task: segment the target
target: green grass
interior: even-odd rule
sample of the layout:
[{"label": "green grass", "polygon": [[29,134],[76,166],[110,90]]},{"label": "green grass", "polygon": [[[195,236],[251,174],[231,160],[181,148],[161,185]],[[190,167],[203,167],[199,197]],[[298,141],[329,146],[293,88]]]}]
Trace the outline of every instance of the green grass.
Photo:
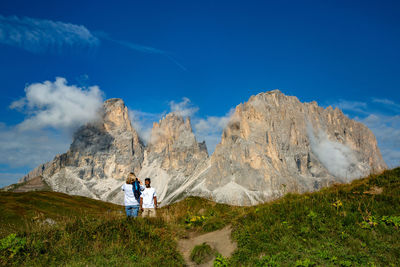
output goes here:
[{"label": "green grass", "polygon": [[[135,220],[127,220],[122,206],[83,197],[74,196],[53,192],[38,192],[16,193],[0,192],[0,209],[1,215],[0,224],[2,236],[0,243],[0,265],[23,266],[60,266],[147,266],[152,265],[156,266],[162,263],[166,265],[183,265],[183,260],[176,248],[175,236],[169,225],[161,218],[143,220],[139,218]],[[49,225],[42,222],[49,218],[56,221],[56,225]]]},{"label": "green grass", "polygon": [[30,192],[22,193],[0,192],[0,238],[8,234],[13,232],[32,229],[40,221],[50,218],[56,221],[61,222],[66,219],[70,220],[74,218],[89,217],[96,217],[123,211],[121,206],[80,196],[72,196],[61,193],[46,191],[41,192]]},{"label": "green grass", "polygon": [[216,203],[209,200],[197,197],[189,197],[181,201],[162,208],[158,212],[170,225],[174,227],[177,234],[181,237],[189,232],[199,232],[203,233],[218,230],[231,223],[233,218],[239,217],[247,213],[248,209],[247,207],[228,206],[230,205]]},{"label": "green grass", "polygon": [[57,266],[61,265],[72,266],[156,266],[162,264],[167,266],[182,265],[183,261],[181,256],[176,249],[176,244],[173,239],[173,235],[166,224],[161,219],[147,220],[127,220],[123,218],[109,220],[89,218],[75,220],[67,223],[61,227],[48,227],[36,232],[18,234],[19,241],[8,242],[8,246],[4,245],[0,255],[0,262],[5,265],[26,266]]},{"label": "green grass", "polygon": [[206,262],[212,259],[214,253],[215,253],[213,249],[208,244],[204,243],[200,245],[196,245],[193,249],[190,256],[191,260],[197,264],[205,263]]},{"label": "green grass", "polygon": [[[238,249],[230,259],[230,265],[265,266],[293,265],[306,266],[320,265],[327,266],[365,266],[369,265],[396,266],[400,265],[400,228],[393,223],[385,223],[385,215],[400,219],[400,168],[364,179],[355,181],[348,185],[339,185],[311,194],[290,194],[282,199],[255,207],[244,216],[237,219],[233,224],[233,236],[238,242]],[[381,194],[371,194],[363,193],[377,187],[384,189]]]},{"label": "green grass", "polygon": [[[14,266],[120,266],[181,266],[185,263],[177,250],[176,240],[189,236],[190,232],[210,232],[231,224],[233,229],[233,238],[238,242],[238,248],[231,258],[225,258],[219,255],[214,263],[218,266],[400,266],[400,178],[400,167],[345,185],[337,185],[314,193],[300,194],[288,194],[284,198],[268,203],[252,207],[237,207],[220,204],[204,199],[192,197],[158,210],[159,218],[126,220],[123,207],[100,201],[52,192],[8,193],[0,193],[0,264]],[[51,218],[58,223],[53,226],[41,223],[46,218]]]}]

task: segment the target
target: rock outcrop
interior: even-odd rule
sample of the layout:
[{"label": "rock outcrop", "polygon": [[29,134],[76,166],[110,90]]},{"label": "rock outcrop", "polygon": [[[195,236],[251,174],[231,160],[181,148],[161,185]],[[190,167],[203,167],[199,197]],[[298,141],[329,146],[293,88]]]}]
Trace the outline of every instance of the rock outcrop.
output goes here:
[{"label": "rock outcrop", "polygon": [[122,195],[120,192],[120,186],[131,171],[139,172],[143,161],[144,147],[137,133],[132,127],[127,108],[121,99],[110,99],[105,101],[101,113],[101,119],[95,122],[92,122],[80,128],[74,135],[73,141],[69,149],[65,154],[57,155],[53,161],[41,165],[22,178],[21,183],[37,176],[42,176],[45,182],[55,191],[79,195],[120,203],[122,202]]},{"label": "rock outcrop", "polygon": [[174,113],[170,113],[163,118],[159,123],[154,123],[149,144],[145,151],[145,159],[139,177],[150,177],[152,181],[152,186],[157,189],[158,197],[162,204],[171,202],[187,195],[189,192],[185,191],[185,188],[196,181],[192,179],[195,173],[200,171],[205,165],[208,155],[205,142],[198,143],[193,132],[189,118],[184,119],[183,117]]},{"label": "rock outcrop", "polygon": [[313,191],[337,182],[348,182],[354,179],[367,175],[372,172],[379,172],[386,168],[385,164],[379,151],[375,137],[367,127],[360,123],[349,119],[338,109],[326,108],[319,107],[316,102],[308,103],[301,103],[296,97],[284,95],[278,90],[252,96],[248,102],[237,106],[235,111],[223,133],[221,142],[216,148],[210,159],[209,166],[197,178],[199,184],[190,190],[192,194],[209,197],[218,202],[240,205],[253,205],[280,197],[288,192],[300,192]]},{"label": "rock outcrop", "polygon": [[286,96],[277,90],[251,96],[248,102],[238,105],[223,133],[221,139],[213,154],[209,158],[205,144],[197,141],[191,127],[190,119],[175,113],[167,114],[159,123],[154,123],[149,144],[145,148],[131,125],[126,108],[121,99],[110,99],[105,102],[102,119],[95,123],[91,123],[78,130],[68,152],[64,154],[56,156],[54,160],[38,167],[21,180],[25,181],[40,175],[53,190],[73,194],[82,195],[122,204],[122,194],[120,186],[128,173],[134,170],[141,178],[150,177],[158,195],[159,202],[165,205],[191,195],[206,197],[218,202],[236,205],[252,205],[275,199],[289,192],[300,192],[314,191],[334,183],[344,183],[369,174],[379,172],[387,168],[378,149],[375,137],[366,126],[347,117],[338,109],[319,107],[316,102],[302,103],[294,96]]}]

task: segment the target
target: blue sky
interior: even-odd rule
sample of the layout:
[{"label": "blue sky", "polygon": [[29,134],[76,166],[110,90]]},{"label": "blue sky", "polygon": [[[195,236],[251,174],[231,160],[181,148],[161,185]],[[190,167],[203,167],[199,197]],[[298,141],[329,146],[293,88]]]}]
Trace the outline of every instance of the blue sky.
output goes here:
[{"label": "blue sky", "polygon": [[[0,1],[0,154],[0,186],[15,182],[18,177],[39,163],[51,159],[55,154],[67,151],[73,130],[83,121],[79,117],[65,118],[59,122],[49,121],[49,112],[61,115],[77,102],[59,109],[56,105],[58,93],[65,91],[83,95],[81,99],[105,99],[119,96],[126,102],[142,134],[146,135],[152,122],[171,110],[181,110],[192,117],[192,123],[198,137],[207,139],[211,151],[218,140],[223,123],[233,107],[259,92],[278,89],[289,95],[295,95],[302,101],[315,101],[324,106],[333,105],[342,108],[347,115],[366,124],[375,134],[386,162],[392,167],[400,164],[400,30],[400,1],[85,1]],[[52,88],[54,94],[44,104],[34,97],[33,93],[40,89],[34,84]],[[56,84],[56,77],[64,78],[65,82]]]}]

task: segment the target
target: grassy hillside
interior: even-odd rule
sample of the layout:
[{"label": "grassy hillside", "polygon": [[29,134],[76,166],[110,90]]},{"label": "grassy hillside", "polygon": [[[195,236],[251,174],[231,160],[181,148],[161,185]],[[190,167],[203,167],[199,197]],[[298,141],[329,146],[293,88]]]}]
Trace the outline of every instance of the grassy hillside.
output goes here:
[{"label": "grassy hillside", "polygon": [[0,237],[12,232],[24,230],[29,230],[34,228],[48,218],[58,222],[62,222],[66,220],[73,220],[74,218],[89,217],[96,217],[111,213],[121,212],[122,210],[120,206],[105,202],[83,197],[75,196],[71,196],[66,194],[48,191],[41,192],[30,192],[22,193],[0,192]]},{"label": "grassy hillside", "polygon": [[[252,207],[236,207],[214,203],[208,200],[192,197],[159,210],[159,218],[127,220],[122,212],[124,207],[81,197],[75,197],[52,192],[10,193],[0,193],[0,225],[1,229],[0,254],[0,265],[34,265],[101,266],[117,265],[132,266],[181,266],[185,263],[177,250],[176,241],[192,233],[211,232],[231,223],[233,230],[233,238],[238,242],[238,249],[229,259],[217,257],[218,266],[317,266],[368,266],[396,266],[400,264],[400,167],[383,173],[359,180],[347,185],[339,185],[325,189],[319,192],[306,194],[290,194],[279,200]],[[55,225],[43,222],[48,218],[57,221]]]},{"label": "grassy hillside", "polygon": [[177,251],[173,233],[165,221],[159,218],[152,220],[127,220],[122,206],[83,197],[74,196],[53,192],[36,192],[20,193],[0,192],[0,211],[1,215],[0,224],[1,231],[0,250],[0,265],[29,266],[41,266],[45,265],[56,266],[64,265],[71,266],[125,266],[130,263],[144,266],[157,265],[161,262],[170,265],[183,265],[182,258]]},{"label": "grassy hillside", "polygon": [[340,185],[325,189],[319,192],[301,195],[291,194],[280,200],[256,207],[246,215],[239,218],[234,222],[234,237],[238,242],[239,248],[230,261],[232,265],[266,266],[273,265],[292,265],[309,266],[318,265],[331,266],[335,265],[346,266],[400,266],[400,168],[364,179],[355,181],[349,185]]}]

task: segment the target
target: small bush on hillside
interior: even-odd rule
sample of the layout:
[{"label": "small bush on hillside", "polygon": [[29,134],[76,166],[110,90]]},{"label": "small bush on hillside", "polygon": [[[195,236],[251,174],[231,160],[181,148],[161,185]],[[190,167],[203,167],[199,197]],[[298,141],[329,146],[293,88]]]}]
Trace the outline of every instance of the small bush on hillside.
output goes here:
[{"label": "small bush on hillside", "polygon": [[218,254],[217,253],[216,258],[213,263],[213,266],[216,267],[226,267],[230,266],[227,259],[220,254]]},{"label": "small bush on hillside", "polygon": [[388,225],[393,225],[397,230],[400,226],[400,216],[383,216],[381,220],[383,220],[381,221]]},{"label": "small bush on hillside", "polygon": [[208,244],[204,243],[200,245],[196,245],[193,249],[190,256],[190,259],[197,264],[201,264],[211,260],[212,256],[213,258],[214,250]]},{"label": "small bush on hillside", "polygon": [[2,260],[10,259],[12,258],[25,249],[26,245],[26,238],[22,238],[13,233],[4,238],[0,240],[0,256]]}]

